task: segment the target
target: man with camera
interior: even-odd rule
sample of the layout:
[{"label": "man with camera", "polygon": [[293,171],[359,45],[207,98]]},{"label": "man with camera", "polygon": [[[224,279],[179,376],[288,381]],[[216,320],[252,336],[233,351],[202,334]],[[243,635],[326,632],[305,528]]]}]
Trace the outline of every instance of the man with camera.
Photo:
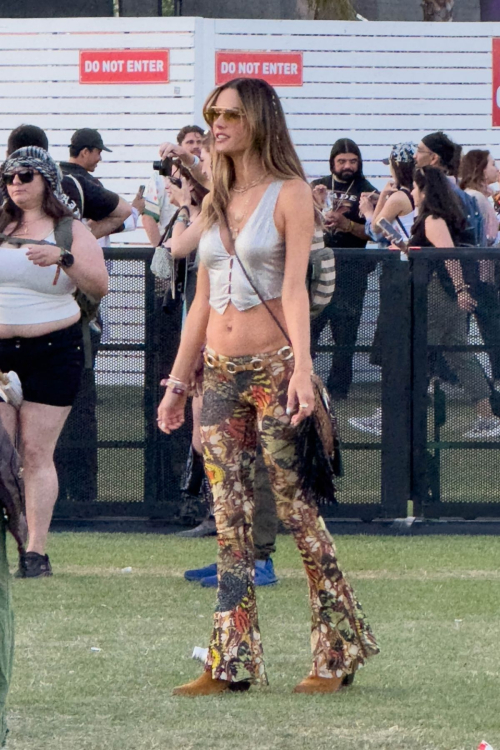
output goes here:
[{"label": "man with camera", "polygon": [[166,192],[165,179],[170,176],[172,158],[178,158],[184,166],[193,171],[193,176],[197,181],[202,182],[194,172],[196,167],[198,167],[204,130],[196,125],[187,125],[180,130],[177,136],[177,144],[165,143],[160,146],[162,161],[153,161],[153,168],[156,173],[150,178],[144,194],[145,202],[145,209],[143,215],[143,225],[152,246],[157,247],[165,230],[176,209],[170,202]]}]

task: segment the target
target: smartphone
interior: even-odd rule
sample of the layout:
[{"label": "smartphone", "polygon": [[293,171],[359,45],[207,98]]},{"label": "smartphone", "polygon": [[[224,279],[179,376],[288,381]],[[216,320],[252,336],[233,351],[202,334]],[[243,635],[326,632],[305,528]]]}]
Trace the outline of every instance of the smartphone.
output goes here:
[{"label": "smartphone", "polygon": [[405,240],[399,231],[385,218],[380,218],[375,223],[376,225],[391,242],[404,251],[408,250],[407,249],[407,244]]},{"label": "smartphone", "polygon": [[137,197],[142,198],[144,194],[145,190],[145,185],[140,185],[137,193]]}]

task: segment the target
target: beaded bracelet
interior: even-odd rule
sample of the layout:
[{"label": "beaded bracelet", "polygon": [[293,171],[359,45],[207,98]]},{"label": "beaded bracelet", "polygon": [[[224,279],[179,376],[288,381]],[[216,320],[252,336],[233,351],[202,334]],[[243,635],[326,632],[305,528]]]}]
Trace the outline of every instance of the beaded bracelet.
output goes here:
[{"label": "beaded bracelet", "polygon": [[183,387],[182,384],[177,383],[168,379],[166,383],[166,389],[170,389],[173,394],[177,395],[185,395],[188,389]]}]

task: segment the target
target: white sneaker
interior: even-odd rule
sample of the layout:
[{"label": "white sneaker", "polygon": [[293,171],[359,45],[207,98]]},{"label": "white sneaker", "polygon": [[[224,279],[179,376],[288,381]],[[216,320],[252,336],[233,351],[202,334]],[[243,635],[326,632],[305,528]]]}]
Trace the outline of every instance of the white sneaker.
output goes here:
[{"label": "white sneaker", "polygon": [[4,401],[19,409],[23,400],[23,394],[20,380],[16,372],[12,371],[3,374],[0,370],[0,398]]},{"label": "white sneaker", "polygon": [[500,436],[500,419],[496,417],[489,417],[487,418],[478,416],[474,424],[470,430],[463,435],[467,439],[485,439]]},{"label": "white sneaker", "polygon": [[357,417],[349,418],[349,424],[357,430],[378,436],[381,436],[382,432],[382,409],[378,407],[371,416],[365,417]]}]

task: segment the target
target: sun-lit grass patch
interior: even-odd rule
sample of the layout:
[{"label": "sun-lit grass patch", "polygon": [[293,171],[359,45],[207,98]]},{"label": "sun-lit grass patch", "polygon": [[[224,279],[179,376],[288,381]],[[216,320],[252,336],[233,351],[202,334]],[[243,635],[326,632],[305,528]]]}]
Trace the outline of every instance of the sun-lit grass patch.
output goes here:
[{"label": "sun-lit grass patch", "polygon": [[51,579],[13,582],[17,629],[15,669],[9,701],[9,750],[303,750],[474,750],[483,738],[500,749],[498,706],[500,669],[499,632],[500,579],[499,573],[500,539],[493,537],[340,537],[337,541],[340,561],[353,582],[383,651],[359,673],[352,688],[336,696],[309,697],[290,694],[294,684],[306,675],[309,665],[309,630],[306,585],[291,537],[279,537],[275,565],[282,579],[279,585],[258,591],[261,626],[270,681],[269,689],[193,700],[170,697],[172,688],[198,675],[201,666],[190,658],[193,645],[207,645],[215,592],[183,581],[182,570],[214,561],[215,540],[183,540],[171,536],[110,534],[53,534],[50,551],[55,576]]}]

